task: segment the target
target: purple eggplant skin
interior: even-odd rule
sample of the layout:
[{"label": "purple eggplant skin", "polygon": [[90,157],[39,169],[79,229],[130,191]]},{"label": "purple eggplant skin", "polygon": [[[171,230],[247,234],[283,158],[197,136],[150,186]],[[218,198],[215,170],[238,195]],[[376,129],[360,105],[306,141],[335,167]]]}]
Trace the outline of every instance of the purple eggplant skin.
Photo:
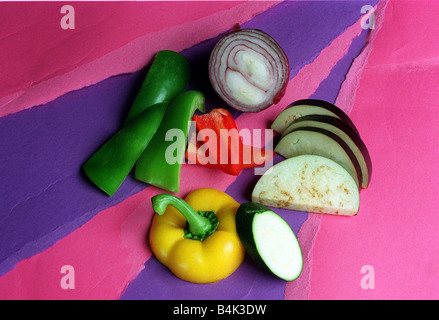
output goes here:
[{"label": "purple eggplant skin", "polygon": [[337,135],[330,131],[319,128],[311,127],[298,127],[288,133],[291,133],[297,131],[306,131],[317,132],[325,135],[337,142],[347,154],[352,164],[355,169],[357,178],[359,185],[359,186],[363,185],[363,181],[361,167],[359,163],[357,158],[351,149],[344,140]]},{"label": "purple eggplant skin", "polygon": [[366,146],[360,136],[349,124],[338,118],[330,116],[318,115],[310,115],[301,117],[290,124],[286,131],[282,135],[282,137],[297,128],[302,127],[320,128],[331,132],[335,134],[338,129],[345,134],[345,138],[340,136],[349,146],[350,141],[357,147],[358,151],[355,150],[350,147],[353,152],[360,163],[362,175],[362,188],[367,188],[370,182],[372,174],[372,163],[370,155]]},{"label": "purple eggplant skin", "polygon": [[340,108],[333,104],[323,100],[315,99],[302,99],[294,102],[290,104],[287,108],[289,108],[300,105],[308,105],[320,107],[329,111],[333,113],[338,116],[338,117],[349,125],[355,131],[359,134],[359,132],[355,125],[349,116]]}]

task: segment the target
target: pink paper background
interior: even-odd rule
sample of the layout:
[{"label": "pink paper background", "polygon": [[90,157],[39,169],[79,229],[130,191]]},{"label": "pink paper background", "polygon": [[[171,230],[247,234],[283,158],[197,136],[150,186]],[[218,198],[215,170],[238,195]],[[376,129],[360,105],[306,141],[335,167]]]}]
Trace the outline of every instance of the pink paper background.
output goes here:
[{"label": "pink paper background", "polygon": [[[145,245],[145,230],[148,230],[153,211],[150,205],[150,197],[162,191],[158,189],[150,187],[117,205],[103,211],[90,221],[45,251],[21,262],[10,272],[0,279],[0,287],[12,288],[6,292],[0,294],[0,298],[29,299],[118,299],[131,280],[143,269],[145,261],[150,258],[151,253]],[[249,129],[264,127],[267,119],[272,119],[292,101],[311,95],[329,74],[334,64],[344,56],[352,41],[361,31],[359,24],[354,24],[322,51],[314,61],[306,66],[289,82],[285,96],[279,104],[257,114],[243,114],[237,120],[238,128],[245,127]],[[217,171],[205,170],[201,166],[185,165],[182,170],[182,178],[185,182],[180,193],[181,197],[192,190],[202,187],[211,187],[211,181],[215,180],[217,189],[224,190],[237,178]],[[61,290],[59,283],[59,268],[66,264],[75,266],[75,273],[78,280],[75,290]],[[293,285],[286,287],[285,299],[306,299],[309,291],[309,277],[302,277]],[[302,273],[307,276],[312,266],[311,252],[307,250],[312,247],[316,230],[302,229],[299,238],[307,243],[302,247],[307,257],[305,264],[308,269]],[[16,285],[25,282],[25,286]],[[308,222],[311,227],[316,224]]]},{"label": "pink paper background", "polygon": [[[0,61],[2,61],[2,71],[0,75],[0,116],[12,113],[51,101],[65,93],[94,84],[111,76],[139,70],[152,61],[153,55],[164,47],[179,52],[197,43],[213,37],[239,23],[243,23],[255,15],[275,5],[279,1],[258,1],[254,2],[238,1],[148,1],[132,3],[126,1],[120,2],[85,2],[68,3],[50,2],[18,2],[2,3],[2,9],[0,13]],[[60,14],[60,7],[74,4],[75,16],[75,30],[63,30],[60,26],[60,20],[65,14]]]},{"label": "pink paper background", "polygon": [[[361,191],[361,207],[358,216],[351,218],[323,216],[313,252],[314,259],[311,280],[310,299],[439,299],[439,278],[439,218],[438,214],[439,194],[439,113],[439,41],[439,3],[435,1],[416,1],[392,0],[387,3],[384,20],[380,29],[375,29],[371,36],[372,45],[360,59],[368,59],[360,77],[353,67],[351,77],[358,81],[358,88],[354,90],[345,88],[343,95],[354,97],[351,115],[370,151],[374,167],[373,177],[369,189]],[[363,289],[360,282],[366,274],[361,272],[362,266],[372,266],[375,274],[374,289]]]}]

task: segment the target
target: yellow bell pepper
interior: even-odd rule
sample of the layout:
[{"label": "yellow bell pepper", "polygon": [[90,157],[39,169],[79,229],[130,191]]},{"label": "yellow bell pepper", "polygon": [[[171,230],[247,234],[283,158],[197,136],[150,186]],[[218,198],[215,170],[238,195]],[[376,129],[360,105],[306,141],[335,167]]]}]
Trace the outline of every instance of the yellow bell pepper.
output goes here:
[{"label": "yellow bell pepper", "polygon": [[197,283],[209,283],[218,281],[225,278],[234,272],[244,259],[245,250],[236,231],[235,220],[235,215],[239,205],[234,199],[225,193],[215,189],[204,188],[193,191],[183,200],[169,194],[158,194],[151,199],[155,212],[159,215],[154,215],[149,236],[151,249],[158,260],[167,267],[178,277],[186,281]]}]

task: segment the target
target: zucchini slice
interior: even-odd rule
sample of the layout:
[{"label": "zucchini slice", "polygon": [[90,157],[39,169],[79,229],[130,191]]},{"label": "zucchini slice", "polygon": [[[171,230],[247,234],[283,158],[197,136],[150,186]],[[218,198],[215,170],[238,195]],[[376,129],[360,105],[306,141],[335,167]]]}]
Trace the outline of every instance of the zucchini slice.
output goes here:
[{"label": "zucchini slice", "polygon": [[248,202],[240,205],[236,215],[236,224],[237,232],[244,247],[249,255],[254,261],[280,278],[289,281],[297,279],[301,273],[303,266],[303,261],[301,249],[298,241],[293,231],[284,219],[274,212],[261,204]]},{"label": "zucchini slice", "polygon": [[302,155],[287,159],[277,164],[265,172],[263,176],[259,179],[254,188],[252,194],[252,201],[258,203],[268,206],[300,211],[350,216],[356,215],[359,209],[360,201],[359,189],[355,181],[352,177],[344,168],[334,161],[324,157],[315,155]]}]

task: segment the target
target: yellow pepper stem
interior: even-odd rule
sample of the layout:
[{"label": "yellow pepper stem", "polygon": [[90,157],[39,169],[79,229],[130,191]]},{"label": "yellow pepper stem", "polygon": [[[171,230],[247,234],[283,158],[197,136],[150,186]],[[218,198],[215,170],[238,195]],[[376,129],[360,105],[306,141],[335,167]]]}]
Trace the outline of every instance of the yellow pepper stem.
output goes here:
[{"label": "yellow pepper stem", "polygon": [[188,238],[202,241],[203,240],[215,231],[218,225],[218,221],[213,211],[198,211],[198,213],[184,200],[170,194],[160,194],[151,198],[153,209],[157,214],[162,215],[165,211],[168,205],[170,205],[177,209],[186,219],[188,224],[185,233],[185,237]]}]

